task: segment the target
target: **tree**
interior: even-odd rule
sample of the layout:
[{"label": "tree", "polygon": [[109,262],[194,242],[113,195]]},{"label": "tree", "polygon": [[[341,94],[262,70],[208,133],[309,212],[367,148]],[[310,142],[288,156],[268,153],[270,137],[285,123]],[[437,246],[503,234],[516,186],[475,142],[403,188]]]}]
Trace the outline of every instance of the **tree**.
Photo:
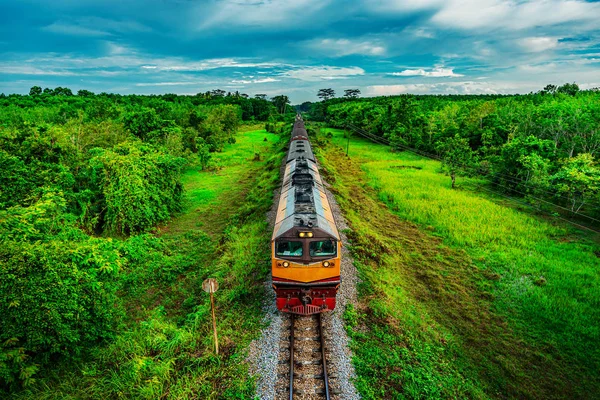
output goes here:
[{"label": "tree", "polygon": [[275,106],[280,114],[284,114],[286,110],[287,104],[290,104],[290,101],[287,95],[279,95],[274,97],[273,97],[272,101]]},{"label": "tree", "polygon": [[600,194],[600,170],[591,155],[585,153],[565,161],[560,171],[550,178],[556,188],[558,193],[567,196],[571,203],[571,211],[576,212],[580,211],[582,207]]},{"label": "tree", "polygon": [[344,97],[347,98],[353,99],[358,98],[361,92],[360,89],[348,89],[344,90]]},{"label": "tree", "polygon": [[29,93],[30,96],[34,96],[41,95],[42,93],[42,88],[39,86],[32,86]]},{"label": "tree", "polygon": [[320,89],[317,95],[320,98],[325,101],[326,101],[334,97],[335,97],[335,92],[332,88],[329,88],[325,89]]},{"label": "tree", "polygon": [[446,140],[442,148],[443,153],[442,162],[442,167],[445,172],[450,175],[453,189],[455,188],[455,184],[456,174],[461,171],[467,171],[470,169],[473,157],[473,152],[469,145],[467,140],[456,134],[455,136]]},{"label": "tree", "polygon": [[218,89],[214,89],[216,90],[213,90],[209,93],[214,97],[224,97],[224,96],[226,92],[224,90]]},{"label": "tree", "polygon": [[556,92],[557,88],[557,86],[552,84],[547,84],[542,91],[543,94],[553,94]]},{"label": "tree", "polygon": [[94,95],[94,93],[90,91],[86,90],[80,90],[77,92],[77,96],[84,97],[93,97]]},{"label": "tree", "polygon": [[579,86],[575,83],[564,83],[566,84],[562,85],[556,89],[556,92],[566,94],[571,96],[575,96],[579,91]]},{"label": "tree", "polygon": [[266,100],[267,96],[266,94],[257,94],[253,97],[255,97],[255,99],[264,100]]},{"label": "tree", "polygon": [[73,96],[71,89],[64,87],[58,87],[54,89],[53,94],[53,95],[58,96]]}]

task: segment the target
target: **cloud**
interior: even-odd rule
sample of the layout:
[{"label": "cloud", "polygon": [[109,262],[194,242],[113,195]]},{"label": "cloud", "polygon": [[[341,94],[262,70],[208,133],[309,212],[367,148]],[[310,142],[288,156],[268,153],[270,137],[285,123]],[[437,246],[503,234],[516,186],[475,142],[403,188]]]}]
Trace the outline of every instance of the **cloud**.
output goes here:
[{"label": "cloud", "polygon": [[367,3],[367,8],[373,11],[381,13],[388,13],[392,12],[399,13],[404,13],[435,9],[439,8],[444,2],[443,0],[373,0],[368,2]]},{"label": "cloud", "polygon": [[556,48],[558,45],[558,39],[551,37],[528,37],[526,38],[518,39],[517,44],[524,50],[532,53],[541,52],[552,49]]},{"label": "cloud", "polygon": [[45,31],[60,34],[76,36],[85,36],[94,37],[109,36],[112,34],[106,31],[83,26],[61,22],[55,22],[41,29]]},{"label": "cloud", "polygon": [[290,70],[282,73],[281,76],[307,81],[319,81],[326,80],[345,79],[351,76],[364,75],[365,71],[361,68],[357,67],[346,67],[324,66],[318,67],[303,67]]},{"label": "cloud", "polygon": [[198,6],[197,14],[201,22],[198,26],[198,30],[217,29],[222,28],[227,29],[233,26],[242,26],[248,28],[263,28],[286,27],[293,30],[298,28],[298,22],[307,20],[319,10],[327,6],[330,0],[321,0],[317,2],[310,0],[267,0],[263,1],[251,0],[223,0],[214,3],[213,7],[206,7],[206,3]]},{"label": "cloud", "polygon": [[355,54],[373,56],[381,56],[386,53],[386,49],[382,44],[375,41],[365,40],[337,39],[331,39],[319,39],[310,41],[306,43],[306,46],[322,53],[325,53],[330,56],[340,57]]},{"label": "cloud", "polygon": [[389,75],[398,76],[406,76],[404,77],[413,76],[436,77],[460,77],[465,76],[461,74],[457,74],[453,72],[453,68],[434,68],[428,71],[424,69],[407,69],[401,72],[397,72],[389,73]]},{"label": "cloud", "polygon": [[96,17],[81,17],[75,19],[66,21],[62,20],[56,21],[49,25],[42,27],[43,31],[66,35],[95,37],[112,36],[116,33],[151,32],[150,28],[138,22],[126,20],[122,21]]},{"label": "cloud", "polygon": [[254,84],[267,83],[278,82],[281,80],[277,79],[268,77],[268,78],[253,79],[247,80],[233,80],[229,83],[236,84]]},{"label": "cloud", "polygon": [[72,71],[64,70],[58,70],[38,68],[33,66],[27,65],[0,65],[0,74],[28,75],[38,75],[61,76],[74,76],[78,74]]},{"label": "cloud", "polygon": [[586,22],[593,23],[600,19],[600,4],[578,0],[535,0],[527,2],[512,0],[448,0],[430,20],[436,25],[464,30],[481,29],[489,30],[498,29],[520,30],[538,27],[546,27],[566,23]]},{"label": "cloud", "polygon": [[365,94],[369,96],[385,96],[409,93],[416,94],[486,94],[509,93],[515,93],[515,90],[521,85],[500,85],[488,82],[483,82],[466,81],[462,82],[421,84],[389,85],[373,85],[368,87]]}]

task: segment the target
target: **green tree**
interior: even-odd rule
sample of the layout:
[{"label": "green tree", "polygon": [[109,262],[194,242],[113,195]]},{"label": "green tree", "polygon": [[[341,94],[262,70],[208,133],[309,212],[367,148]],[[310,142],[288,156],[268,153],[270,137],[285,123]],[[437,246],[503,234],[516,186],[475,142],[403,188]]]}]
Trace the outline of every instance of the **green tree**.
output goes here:
[{"label": "green tree", "polygon": [[279,114],[285,114],[287,105],[291,103],[287,95],[279,95],[274,97],[273,97],[272,101],[273,103],[276,107]]},{"label": "green tree", "polygon": [[32,86],[29,93],[30,96],[34,96],[41,95],[42,93],[42,88],[39,86]]},{"label": "green tree", "polygon": [[335,93],[334,89],[330,88],[325,88],[327,89],[320,89],[317,94],[318,97],[325,101],[335,97]]},{"label": "green tree", "polygon": [[117,319],[121,312],[114,279],[120,268],[119,252],[113,242],[88,236],[72,226],[71,218],[65,212],[67,203],[61,193],[47,191],[37,202],[28,207],[15,207],[0,211],[0,338],[0,385],[16,386],[18,381],[26,385],[33,383],[35,373],[57,355],[75,358],[88,347],[100,340],[110,338],[113,334]]},{"label": "green tree", "polygon": [[579,212],[584,205],[597,198],[600,191],[600,169],[592,156],[585,153],[564,161],[562,166],[559,171],[550,178],[558,193],[567,196],[571,204],[571,211]]},{"label": "green tree", "polygon": [[451,187],[455,189],[456,173],[465,172],[469,173],[473,167],[473,152],[469,145],[467,140],[456,134],[455,136],[446,140],[441,147],[442,153],[442,168],[451,178]]},{"label": "green tree", "polygon": [[580,90],[579,86],[575,83],[574,82],[572,83],[566,83],[558,87],[556,90],[557,93],[561,93],[566,94],[571,96],[575,96],[579,91]]},{"label": "green tree", "polygon": [[360,89],[348,89],[344,90],[344,97],[346,98],[353,99],[358,98],[361,92]]}]

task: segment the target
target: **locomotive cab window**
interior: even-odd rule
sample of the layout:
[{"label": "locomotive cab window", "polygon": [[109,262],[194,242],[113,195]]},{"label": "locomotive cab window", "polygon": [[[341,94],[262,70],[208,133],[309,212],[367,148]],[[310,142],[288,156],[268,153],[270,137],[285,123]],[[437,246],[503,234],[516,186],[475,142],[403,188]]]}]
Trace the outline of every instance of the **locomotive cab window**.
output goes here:
[{"label": "locomotive cab window", "polygon": [[309,252],[311,257],[331,256],[335,256],[337,251],[336,246],[336,242],[333,240],[325,240],[321,241],[316,241],[310,242],[309,248]]},{"label": "locomotive cab window", "polygon": [[298,257],[303,255],[303,249],[302,242],[298,241],[278,241],[276,245],[276,256],[289,256]]}]

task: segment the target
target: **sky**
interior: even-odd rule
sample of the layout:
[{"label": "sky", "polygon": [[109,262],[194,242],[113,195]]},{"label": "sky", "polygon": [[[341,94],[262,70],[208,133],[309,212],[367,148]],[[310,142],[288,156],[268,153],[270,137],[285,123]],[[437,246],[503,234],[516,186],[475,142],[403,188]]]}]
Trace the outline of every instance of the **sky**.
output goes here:
[{"label": "sky", "polygon": [[435,94],[526,93],[539,90],[547,84],[577,83],[584,89],[600,86],[600,2],[577,0],[374,0],[361,2],[348,0],[30,0],[9,1],[0,0],[0,93],[25,93],[34,85],[128,94],[193,94],[215,89],[249,94],[288,95],[293,103],[317,100],[316,94],[320,88],[333,88],[340,97],[345,89],[359,88],[364,96],[391,95],[404,93]]}]

